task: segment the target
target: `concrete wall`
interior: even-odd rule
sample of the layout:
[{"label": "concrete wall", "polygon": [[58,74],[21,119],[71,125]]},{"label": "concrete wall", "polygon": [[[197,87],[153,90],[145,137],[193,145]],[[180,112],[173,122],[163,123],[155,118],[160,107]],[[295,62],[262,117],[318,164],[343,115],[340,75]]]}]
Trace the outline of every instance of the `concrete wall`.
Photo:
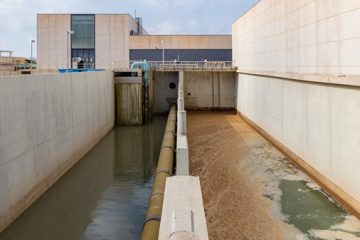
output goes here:
[{"label": "concrete wall", "polygon": [[[166,113],[169,111],[171,104],[177,103],[178,83],[178,79],[179,75],[178,72],[169,72],[155,71],[151,74],[153,85],[153,111],[156,115],[156,113]],[[176,88],[172,89],[169,87],[170,83],[176,83]]]},{"label": "concrete wall", "polygon": [[360,1],[356,0],[337,1],[313,0],[290,1],[286,0],[262,0],[257,5],[236,21],[233,25],[233,40],[234,60],[241,70],[307,74],[318,75],[358,75],[360,71],[360,62],[358,57],[360,50],[360,29],[353,24],[360,20]]},{"label": "concrete wall", "polygon": [[134,28],[135,26],[133,18],[127,14],[96,14],[95,23],[96,27],[96,67],[104,69],[111,69],[112,63],[114,61],[116,61],[124,63],[124,66],[128,66],[129,56],[129,36],[131,28]]},{"label": "concrete wall", "polygon": [[37,69],[51,69],[66,68],[67,64],[67,31],[69,31],[71,27],[71,19],[70,14],[39,14],[37,17],[37,62],[38,60]]},{"label": "concrete wall", "polygon": [[12,77],[0,77],[0,231],[5,227],[30,205],[104,136],[114,125],[114,90],[112,72],[102,72],[24,76]]},{"label": "concrete wall", "polygon": [[[329,185],[334,184],[341,189],[329,189],[335,192],[343,191],[359,202],[353,204],[353,208],[360,207],[360,179],[359,175],[360,169],[360,134],[358,130],[360,125],[360,87],[348,87],[325,84],[308,83],[304,82],[240,74],[238,81],[238,88],[237,109],[244,115],[289,149],[313,168],[327,178],[324,183]],[[348,197],[340,193],[341,197],[348,199]]]},{"label": "concrete wall", "polygon": [[[126,66],[129,59],[129,35],[131,29],[137,29],[137,22],[128,14],[95,14],[95,33],[96,63],[96,68],[111,69],[111,61],[118,61],[126,63]],[[37,47],[38,69],[44,70],[51,69],[66,68],[67,64],[67,31],[71,30],[71,14],[38,14],[37,19]],[[69,52],[69,59],[71,57]]]},{"label": "concrete wall", "polygon": [[[157,48],[162,49],[163,46],[166,49],[232,49],[232,40],[231,35],[143,35],[141,36],[130,36],[130,49],[153,49]],[[165,42],[162,47],[161,41]]]},{"label": "concrete wall", "polygon": [[358,53],[360,45],[360,33],[354,23],[360,20],[360,2],[355,0],[337,1],[304,0],[300,1],[272,0],[263,0],[233,24],[233,51],[235,63],[238,67],[237,98],[237,110],[273,139],[319,182],[341,202],[360,216],[360,159],[360,134],[357,130],[360,126],[360,86]]},{"label": "concrete wall", "polygon": [[235,89],[236,81],[236,74],[233,72],[223,72],[201,71],[193,71],[189,72],[184,72],[184,83],[185,105],[186,109],[208,109],[212,108],[227,109],[235,109],[236,87]]}]

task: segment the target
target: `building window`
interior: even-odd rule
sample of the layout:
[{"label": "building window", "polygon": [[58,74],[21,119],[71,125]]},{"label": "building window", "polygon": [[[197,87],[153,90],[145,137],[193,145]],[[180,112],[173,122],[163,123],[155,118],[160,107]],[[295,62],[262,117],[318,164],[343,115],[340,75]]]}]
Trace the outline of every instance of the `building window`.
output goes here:
[{"label": "building window", "polygon": [[95,47],[95,16],[93,15],[72,15],[71,22],[71,29],[75,32],[72,36],[72,48],[75,49],[94,49]]},{"label": "building window", "polygon": [[95,68],[95,15],[90,15],[81,14],[77,15],[71,15],[71,28],[74,32],[71,39],[71,50],[72,68]]}]

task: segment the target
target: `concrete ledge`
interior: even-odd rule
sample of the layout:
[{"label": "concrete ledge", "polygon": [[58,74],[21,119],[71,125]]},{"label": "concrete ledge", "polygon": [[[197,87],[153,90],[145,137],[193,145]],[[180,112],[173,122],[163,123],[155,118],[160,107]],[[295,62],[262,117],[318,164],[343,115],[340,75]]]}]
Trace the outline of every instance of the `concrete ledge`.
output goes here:
[{"label": "concrete ledge", "polygon": [[186,107],[186,110],[191,111],[216,111],[214,112],[218,111],[233,112],[234,114],[236,113],[236,109],[232,107],[226,108],[222,107],[220,108],[214,107],[216,108],[208,107]]},{"label": "concrete ledge", "polygon": [[187,126],[186,115],[186,111],[180,110],[178,110],[177,113],[177,134],[180,135],[186,135],[187,133]]},{"label": "concrete ledge", "polygon": [[326,84],[339,85],[349,86],[356,87],[360,87],[360,77],[358,76],[337,76],[315,75],[305,74],[287,73],[269,72],[238,70],[237,72],[240,74],[251,75],[255,76],[268,77],[277,78],[296,81],[316,83]]},{"label": "concrete ledge", "polygon": [[159,240],[180,239],[189,239],[208,240],[208,234],[204,209],[203,208],[203,201],[201,191],[199,177],[181,176],[167,178],[160,227]]},{"label": "concrete ledge", "polygon": [[360,219],[360,202],[345,192],[339,187],[307,163],[301,158],[287,147],[280,142],[266,131],[242,113],[238,111],[237,114],[253,127],[258,132],[271,143],[288,157],[293,163],[307,174],[326,192],[337,201],[350,212],[358,218]]}]

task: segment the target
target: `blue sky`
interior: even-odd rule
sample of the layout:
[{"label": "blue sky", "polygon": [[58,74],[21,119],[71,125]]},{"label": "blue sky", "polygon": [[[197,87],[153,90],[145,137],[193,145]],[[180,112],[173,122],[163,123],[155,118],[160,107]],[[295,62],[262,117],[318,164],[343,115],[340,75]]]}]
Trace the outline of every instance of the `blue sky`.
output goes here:
[{"label": "blue sky", "polygon": [[147,30],[152,34],[226,34],[231,33],[231,23],[258,1],[256,0],[0,0],[0,49],[14,50],[16,56],[30,56],[30,43],[31,39],[36,39],[36,13],[129,13],[133,15],[136,8],[137,15],[143,17],[144,25]]}]

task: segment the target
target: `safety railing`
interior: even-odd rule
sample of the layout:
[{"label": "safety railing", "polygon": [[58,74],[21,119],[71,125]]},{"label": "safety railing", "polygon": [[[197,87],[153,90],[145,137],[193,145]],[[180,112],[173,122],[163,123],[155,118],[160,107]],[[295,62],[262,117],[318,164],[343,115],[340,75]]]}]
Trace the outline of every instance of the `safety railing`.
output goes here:
[{"label": "safety railing", "polygon": [[[168,71],[177,70],[175,71],[182,70],[220,70],[218,71],[225,70],[235,70],[238,68],[233,65],[233,62],[229,61],[149,61],[147,62],[151,70],[161,70]],[[132,61],[128,62],[120,61],[113,61],[112,64],[112,70],[117,71],[122,70],[130,67],[133,62],[139,62],[137,61]]]},{"label": "safety railing", "polygon": [[162,70],[230,70],[235,69],[235,68],[232,63],[233,62],[221,61],[163,61],[151,61],[153,62],[149,62],[149,64],[151,69]]}]

